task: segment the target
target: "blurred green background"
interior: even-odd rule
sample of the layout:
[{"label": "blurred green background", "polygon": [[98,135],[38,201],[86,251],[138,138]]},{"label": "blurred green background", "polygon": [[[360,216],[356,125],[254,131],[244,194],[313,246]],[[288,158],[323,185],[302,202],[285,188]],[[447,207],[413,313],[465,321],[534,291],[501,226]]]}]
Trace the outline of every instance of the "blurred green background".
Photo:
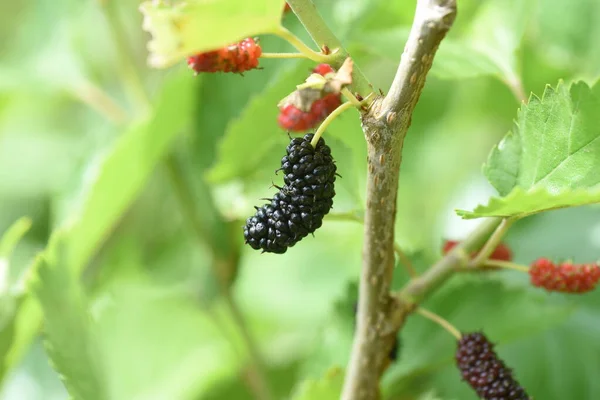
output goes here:
[{"label": "blurred green background", "polygon": [[[329,399],[341,381],[352,338],[354,282],[360,269],[362,226],[343,217],[361,213],[364,197],[365,145],[356,111],[349,111],[334,122],[325,134],[343,178],[339,180],[333,213],[319,231],[282,255],[258,254],[242,244],[241,224],[269,193],[288,137],[276,124],[277,103],[310,73],[312,62],[261,60],[262,69],[241,75],[221,74],[194,76],[183,63],[165,71],[146,67],[148,34],[143,30],[138,0],[39,0],[0,3],[0,233],[22,216],[29,216],[34,224],[13,253],[3,283],[0,346],[4,362],[1,400],[65,399],[68,395],[44,352],[40,323],[21,288],[22,276],[57,227],[71,226],[65,240],[74,253],[74,269],[84,272],[81,287],[93,322],[86,335],[68,324],[72,297],[68,284],[54,312],[63,335],[99,353],[94,375],[73,343],[72,370],[88,372],[110,399],[252,399],[257,391],[255,369],[227,297],[219,296],[219,285],[227,285],[263,356],[270,387],[277,399]],[[422,269],[438,258],[442,238],[462,239],[479,221],[461,221],[452,210],[483,203],[494,192],[479,171],[491,147],[512,127],[521,92],[541,94],[547,84],[586,78],[590,83],[600,75],[600,3],[596,0],[459,0],[459,17],[433,66],[405,145],[398,202],[397,240]],[[529,288],[526,274],[504,272],[455,278],[425,304],[464,331],[484,329],[528,392],[538,399],[600,399],[600,316],[598,292],[572,298]],[[377,89],[388,90],[414,13],[414,1],[354,0],[321,0],[314,2]],[[387,372],[382,383],[386,399],[475,399],[452,365],[454,339],[440,328],[415,315],[401,333],[402,349],[399,359]],[[600,247],[600,211],[596,206],[551,212],[520,221],[506,238],[520,263],[526,264],[541,255],[586,262],[597,260]],[[280,38],[261,36],[263,52],[291,51]],[[293,13],[284,16],[284,25],[308,41]],[[395,283],[401,285],[406,279],[400,271]]]}]

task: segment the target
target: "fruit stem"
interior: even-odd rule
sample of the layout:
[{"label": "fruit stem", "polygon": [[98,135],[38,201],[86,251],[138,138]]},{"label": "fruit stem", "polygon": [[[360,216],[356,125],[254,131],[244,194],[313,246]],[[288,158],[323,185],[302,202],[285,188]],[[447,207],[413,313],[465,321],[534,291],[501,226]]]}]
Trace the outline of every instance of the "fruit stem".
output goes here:
[{"label": "fruit stem", "polygon": [[416,313],[438,324],[439,325],[452,335],[458,340],[462,339],[462,335],[456,327],[446,320],[437,314],[420,307],[416,309]]},{"label": "fruit stem", "polygon": [[261,53],[261,58],[282,59],[290,59],[307,58],[307,56],[303,53]]},{"label": "fruit stem", "polygon": [[299,38],[283,26],[279,26],[274,30],[271,33],[285,40],[297,49],[301,53],[307,58],[320,63],[330,63],[331,61],[336,59],[336,54],[337,49],[333,49],[330,54],[326,55],[320,52],[316,52],[309,47]]},{"label": "fruit stem", "polygon": [[481,265],[485,268],[495,268],[493,267],[499,268],[510,269],[522,272],[529,273],[529,267],[511,262],[498,260],[493,260],[491,259],[486,261]]},{"label": "fruit stem", "polygon": [[359,107],[361,107],[364,103],[366,99],[367,101],[367,107],[372,101],[372,97],[374,96],[369,96],[365,99],[362,102],[357,99],[347,87],[345,87],[341,89],[341,93],[351,102],[352,102],[354,106]]},{"label": "fruit stem", "polygon": [[511,218],[504,218],[500,224],[490,237],[481,250],[473,259],[469,264],[468,267],[472,268],[476,268],[485,263],[496,248],[499,244],[506,233],[515,221],[515,219]]},{"label": "fruit stem", "polygon": [[329,124],[343,112],[348,109],[354,107],[354,104],[350,101],[344,103],[335,109],[321,124],[315,133],[311,143],[311,144],[315,148],[318,141]]},{"label": "fruit stem", "polygon": [[406,269],[408,273],[411,278],[415,278],[419,275],[418,274],[412,263],[400,247],[398,243],[394,243],[394,250],[400,262]]}]

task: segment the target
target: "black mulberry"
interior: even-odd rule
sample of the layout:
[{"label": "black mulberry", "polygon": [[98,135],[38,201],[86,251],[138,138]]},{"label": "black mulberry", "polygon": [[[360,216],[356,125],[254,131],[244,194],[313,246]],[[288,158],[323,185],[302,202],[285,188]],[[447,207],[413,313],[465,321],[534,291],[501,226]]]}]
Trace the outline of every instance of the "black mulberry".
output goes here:
[{"label": "black mulberry", "polygon": [[463,379],[474,389],[480,398],[490,400],[529,400],[530,398],[516,380],[512,377],[512,370],[506,367],[504,363],[493,350],[493,344],[481,333],[469,333],[463,335],[458,342],[458,347],[455,356],[458,368],[460,369]]},{"label": "black mulberry", "polygon": [[284,173],[284,186],[280,188],[268,204],[256,208],[256,214],[248,219],[244,228],[244,236],[246,241],[253,249],[261,249],[265,252],[282,253],[322,225],[323,217],[328,213],[332,206],[335,193],[334,184],[336,177],[336,167],[329,148],[321,137],[314,149],[311,143],[314,134],[308,134],[301,138],[293,138],[286,149],[287,154],[282,158],[280,170]]}]

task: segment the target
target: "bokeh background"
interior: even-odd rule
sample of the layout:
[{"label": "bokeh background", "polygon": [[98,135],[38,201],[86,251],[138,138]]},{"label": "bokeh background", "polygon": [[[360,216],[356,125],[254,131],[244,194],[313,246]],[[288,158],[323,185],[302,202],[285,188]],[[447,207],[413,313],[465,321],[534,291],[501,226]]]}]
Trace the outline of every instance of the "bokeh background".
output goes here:
[{"label": "bokeh background", "polygon": [[[166,70],[153,70],[146,65],[148,33],[143,32],[138,0],[38,0],[0,2],[0,233],[22,216],[29,216],[34,224],[11,256],[8,271],[3,277],[1,353],[4,361],[1,400],[47,400],[68,398],[45,353],[39,321],[22,309],[20,284],[36,253],[45,248],[54,229],[72,223],[76,228],[66,239],[77,249],[90,314],[95,321],[93,345],[102,360],[98,380],[112,399],[252,399],[257,391],[252,360],[227,299],[219,295],[219,282],[226,282],[265,360],[269,383],[277,398],[332,399],[348,358],[353,328],[353,285],[360,270],[362,226],[351,218],[361,213],[364,198],[365,149],[357,112],[350,110],[333,123],[326,134],[341,173],[333,213],[314,237],[307,238],[283,255],[260,254],[242,245],[241,224],[280,179],[274,174],[289,138],[276,124],[277,102],[308,76],[312,62],[261,60],[262,69],[241,75],[221,74],[194,76],[183,62]],[[546,84],[583,79],[591,83],[600,75],[600,2],[593,0],[459,0],[459,15],[428,80],[405,145],[398,202],[397,241],[422,269],[438,258],[443,238],[461,239],[478,223],[454,217],[454,208],[471,208],[495,193],[479,171],[489,151],[512,126],[523,93],[542,94]],[[464,331],[483,329],[532,395],[539,399],[600,399],[600,296],[594,293],[573,298],[531,289],[524,274],[505,272],[455,278],[425,304]],[[377,89],[388,90],[414,13],[414,1],[354,0],[320,0],[314,2]],[[388,399],[475,399],[452,365],[454,340],[438,326],[414,316],[402,332],[400,357],[388,370],[381,385]],[[580,207],[531,217],[516,224],[507,238],[518,262],[526,264],[541,255],[584,262],[597,261],[600,248],[600,212],[597,207]],[[283,40],[266,35],[260,39],[264,52],[291,51]],[[284,16],[284,25],[308,41],[293,13]],[[215,275],[212,261],[223,256],[231,262]],[[65,326],[65,335],[77,338],[80,333]],[[396,286],[407,281],[399,268]],[[73,370],[86,369],[75,356]]]}]

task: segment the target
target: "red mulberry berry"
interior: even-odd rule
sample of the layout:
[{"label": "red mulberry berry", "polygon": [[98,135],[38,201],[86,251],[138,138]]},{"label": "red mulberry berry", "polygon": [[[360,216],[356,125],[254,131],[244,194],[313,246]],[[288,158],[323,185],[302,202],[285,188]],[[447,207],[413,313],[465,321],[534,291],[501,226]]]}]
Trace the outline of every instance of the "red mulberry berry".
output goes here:
[{"label": "red mulberry berry", "polygon": [[289,131],[296,131],[300,132],[308,130],[315,126],[319,122],[316,122],[312,114],[308,112],[304,112],[291,104],[289,104],[282,108],[278,117],[278,122],[281,127]]},{"label": "red mulberry berry", "polygon": [[545,258],[541,258],[532,263],[529,273],[532,285],[543,288],[549,291],[553,291],[567,293],[583,293],[588,292],[594,289],[600,279],[600,267],[596,264],[574,264],[570,262],[564,262],[558,265],[554,264],[551,260]]},{"label": "red mulberry berry", "polygon": [[[508,246],[501,242],[493,251],[489,258],[493,260],[506,261],[511,261],[513,257],[512,252]],[[446,254],[457,245],[459,244],[459,241],[447,240],[444,244],[442,251],[444,255]],[[471,255],[472,258],[476,256],[479,252],[473,252]]]},{"label": "red mulberry berry", "polygon": [[336,71],[328,64],[323,63],[318,65],[313,69],[313,73],[319,74],[323,76],[327,75],[329,73],[333,73]]},{"label": "red mulberry berry", "polygon": [[289,104],[282,108],[278,117],[278,124],[284,129],[291,131],[302,132],[313,128],[321,122],[342,103],[341,102],[339,94],[331,93],[313,102],[309,112],[305,112],[297,108],[293,105]]},{"label": "red mulberry berry", "polygon": [[528,400],[530,398],[525,391],[513,377],[511,369],[507,368],[503,361],[499,359],[493,348],[493,344],[481,333],[469,333],[463,335],[458,344],[455,359],[463,379],[473,388],[481,399],[494,400]]},{"label": "red mulberry berry", "polygon": [[292,139],[286,150],[287,154],[282,158],[281,169],[284,173],[284,185],[272,199],[270,203],[256,208],[256,213],[246,221],[244,228],[244,236],[246,241],[252,248],[274,253],[285,253],[289,247],[294,245],[309,234],[315,232],[322,224],[322,220],[332,207],[335,194],[334,185],[336,177],[336,166],[332,157],[330,149],[321,137],[314,148],[311,143],[314,134],[308,134],[301,138]]},{"label": "red mulberry berry", "polygon": [[256,43],[254,39],[250,38],[246,38],[240,42],[217,50],[201,53],[188,57],[187,62],[189,67],[197,73],[204,72],[232,72],[239,73],[257,68],[262,51],[260,45]]}]

